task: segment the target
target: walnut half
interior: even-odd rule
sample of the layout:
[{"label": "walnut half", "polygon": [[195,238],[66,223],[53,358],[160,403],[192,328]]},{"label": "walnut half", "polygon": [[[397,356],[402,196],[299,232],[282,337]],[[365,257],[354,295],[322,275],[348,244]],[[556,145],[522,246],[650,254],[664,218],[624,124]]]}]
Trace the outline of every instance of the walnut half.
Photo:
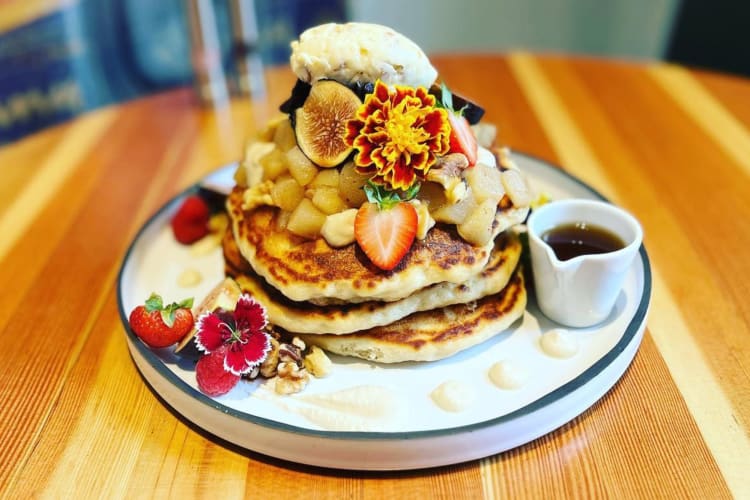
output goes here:
[{"label": "walnut half", "polygon": [[310,378],[309,374],[305,368],[300,368],[295,362],[280,362],[277,368],[277,376],[274,388],[276,393],[284,395],[292,394],[300,392],[305,388]]}]

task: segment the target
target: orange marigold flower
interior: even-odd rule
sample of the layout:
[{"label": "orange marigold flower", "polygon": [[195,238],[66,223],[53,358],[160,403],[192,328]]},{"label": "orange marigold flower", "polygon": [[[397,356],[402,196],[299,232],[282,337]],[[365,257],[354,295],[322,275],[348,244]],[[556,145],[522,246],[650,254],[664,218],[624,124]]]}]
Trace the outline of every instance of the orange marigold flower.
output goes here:
[{"label": "orange marigold flower", "polygon": [[422,180],[436,160],[436,156],[446,154],[449,149],[450,127],[446,111],[435,107],[435,98],[423,87],[416,88],[397,86],[392,91],[382,81],[377,81],[373,91],[359,108],[354,119],[348,121],[345,142],[357,150],[354,159],[357,171],[362,174],[371,176],[372,181],[390,188],[407,190],[418,180]]}]

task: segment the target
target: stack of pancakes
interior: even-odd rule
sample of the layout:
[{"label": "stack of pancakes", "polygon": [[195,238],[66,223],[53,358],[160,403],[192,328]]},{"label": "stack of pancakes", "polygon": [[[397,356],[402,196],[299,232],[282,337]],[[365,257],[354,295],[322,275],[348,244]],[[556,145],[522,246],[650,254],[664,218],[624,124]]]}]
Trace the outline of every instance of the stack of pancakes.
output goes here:
[{"label": "stack of pancakes", "polygon": [[[522,245],[512,227],[526,218],[529,208],[510,205],[498,207],[492,227],[493,238],[481,247],[463,240],[453,225],[437,222],[422,239],[415,239],[411,249],[394,269],[385,271],[373,265],[355,242],[336,248],[329,245],[324,238],[306,239],[293,234],[284,227],[280,208],[267,203],[247,203],[248,185],[238,184],[228,197],[226,207],[231,222],[223,241],[226,273],[266,308],[270,322],[277,329],[302,338],[309,345],[316,345],[330,352],[385,363],[438,360],[478,344],[503,331],[522,315],[526,305],[526,293],[519,265]],[[296,74],[310,79],[321,66],[321,56],[311,63],[308,56],[309,67]],[[357,77],[366,78],[368,73],[357,66]],[[342,64],[327,65],[340,70]],[[292,65],[302,65],[292,57]]]},{"label": "stack of pancakes", "polygon": [[287,231],[274,231],[278,208],[264,206],[248,211],[242,209],[242,188],[235,188],[226,203],[232,223],[223,240],[226,274],[236,280],[242,289],[263,304],[273,325],[329,352],[385,363],[438,360],[482,342],[506,329],[523,313],[526,303],[526,291],[518,263],[522,252],[518,236],[510,230],[503,231],[492,243],[484,247],[476,247],[464,242],[452,228],[438,224],[424,240],[418,240],[402,262],[393,271],[385,272],[373,266],[355,244],[338,249],[332,248],[322,239],[302,241]]}]

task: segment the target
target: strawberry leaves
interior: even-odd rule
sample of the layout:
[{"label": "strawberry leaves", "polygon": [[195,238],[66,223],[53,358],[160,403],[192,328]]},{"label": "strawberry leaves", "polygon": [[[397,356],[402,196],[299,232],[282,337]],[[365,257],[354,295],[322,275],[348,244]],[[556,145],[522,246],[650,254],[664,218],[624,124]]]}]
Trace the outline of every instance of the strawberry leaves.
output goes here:
[{"label": "strawberry leaves", "polygon": [[403,200],[413,198],[419,189],[413,187],[401,195],[395,192],[388,191],[373,183],[369,183],[365,187],[369,202],[362,205],[358,211],[355,220],[355,239],[362,250],[376,267],[386,271],[392,270],[398,265],[410,249],[415,238],[418,224],[418,217],[414,206]]},{"label": "strawberry leaves", "polygon": [[369,180],[363,187],[366,195],[369,202],[375,204],[382,209],[388,209],[403,201],[408,201],[415,198],[420,188],[419,182],[414,184],[407,190],[392,191],[381,185]]},{"label": "strawberry leaves", "polygon": [[193,298],[185,299],[179,302],[175,302],[170,304],[165,307],[161,296],[153,292],[145,302],[145,310],[150,313],[157,311],[160,313],[162,321],[168,328],[172,328],[175,321],[176,311],[180,309],[188,309],[192,308],[193,302]]}]

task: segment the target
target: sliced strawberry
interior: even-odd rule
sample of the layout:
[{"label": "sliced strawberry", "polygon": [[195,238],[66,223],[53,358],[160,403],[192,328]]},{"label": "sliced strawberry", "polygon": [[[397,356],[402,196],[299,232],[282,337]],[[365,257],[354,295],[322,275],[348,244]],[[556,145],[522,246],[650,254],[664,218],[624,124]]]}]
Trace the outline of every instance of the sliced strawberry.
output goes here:
[{"label": "sliced strawberry", "polygon": [[450,147],[449,152],[454,153],[462,153],[467,157],[470,167],[476,164],[478,157],[478,147],[476,138],[466,118],[453,112],[448,111],[449,122],[451,126],[450,143]]},{"label": "sliced strawberry", "polygon": [[176,240],[183,244],[190,244],[204,237],[209,231],[208,224],[210,215],[210,211],[206,202],[200,197],[196,195],[187,196],[170,222]]},{"label": "sliced strawberry", "polygon": [[412,245],[417,230],[418,218],[416,211],[411,203],[401,202],[381,208],[375,203],[369,202],[362,205],[356,214],[354,231],[356,240],[361,248],[374,265],[384,270],[391,270],[401,261]]}]

